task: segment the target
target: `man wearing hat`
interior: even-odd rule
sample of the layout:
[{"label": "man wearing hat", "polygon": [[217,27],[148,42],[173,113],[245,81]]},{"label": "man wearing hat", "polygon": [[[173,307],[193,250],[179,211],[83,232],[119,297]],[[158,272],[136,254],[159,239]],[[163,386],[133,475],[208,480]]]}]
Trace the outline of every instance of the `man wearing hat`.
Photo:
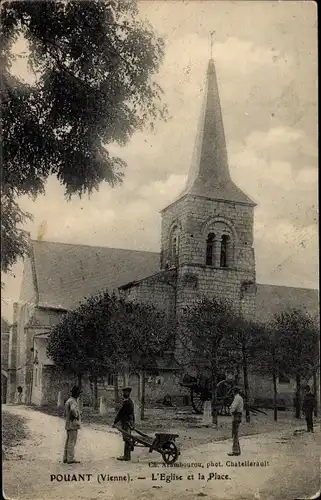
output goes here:
[{"label": "man wearing hat", "polygon": [[303,411],[305,415],[305,418],[307,426],[307,432],[312,432],[313,434],[313,412],[315,408],[316,404],[316,399],[313,393],[312,393],[309,385],[308,384],[305,388],[305,394],[303,402]]},{"label": "man wearing hat", "polygon": [[[134,406],[133,402],[130,398],[130,394],[132,389],[130,387],[126,387],[122,389],[124,399],[123,404],[118,413],[114,421],[113,427],[115,427],[118,422],[120,422],[122,430],[123,430],[130,434],[131,433],[131,429],[135,422],[134,411]],[[123,436],[124,444],[124,455],[117,460],[130,461],[131,457],[132,446],[131,441],[127,437]]]},{"label": "man wearing hat", "polygon": [[232,424],[232,434],[233,440],[232,453],[227,454],[230,456],[239,456],[241,453],[238,435],[239,431],[239,427],[242,420],[242,415],[244,407],[243,399],[240,393],[240,389],[237,385],[233,389],[234,398],[230,408],[230,411],[233,417]]},{"label": "man wearing hat", "polygon": [[81,393],[80,387],[74,386],[71,391],[71,397],[67,401],[65,405],[65,418],[66,420],[65,425],[66,433],[67,433],[64,451],[63,462],[68,464],[75,463],[81,463],[74,459],[75,447],[77,440],[78,435],[78,431],[81,426],[81,419],[80,410],[79,406],[78,399]]}]

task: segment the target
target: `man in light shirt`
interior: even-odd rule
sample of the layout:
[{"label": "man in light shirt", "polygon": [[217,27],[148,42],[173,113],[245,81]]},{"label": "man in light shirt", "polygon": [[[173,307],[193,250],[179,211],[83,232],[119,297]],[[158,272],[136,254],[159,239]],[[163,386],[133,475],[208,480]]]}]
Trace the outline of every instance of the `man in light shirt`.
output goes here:
[{"label": "man in light shirt", "polygon": [[74,453],[78,435],[78,431],[80,428],[80,410],[78,401],[81,391],[78,386],[74,386],[71,391],[71,397],[67,401],[65,405],[65,416],[66,420],[65,427],[67,434],[64,451],[63,462],[68,464],[75,463],[81,463],[74,459]]},{"label": "man in light shirt", "polygon": [[237,385],[233,388],[234,394],[234,398],[230,410],[233,418],[232,423],[232,436],[233,440],[232,453],[227,454],[230,456],[239,456],[241,453],[238,435],[239,431],[239,427],[242,420],[242,415],[244,408],[244,404],[243,399],[240,393],[240,389]]}]

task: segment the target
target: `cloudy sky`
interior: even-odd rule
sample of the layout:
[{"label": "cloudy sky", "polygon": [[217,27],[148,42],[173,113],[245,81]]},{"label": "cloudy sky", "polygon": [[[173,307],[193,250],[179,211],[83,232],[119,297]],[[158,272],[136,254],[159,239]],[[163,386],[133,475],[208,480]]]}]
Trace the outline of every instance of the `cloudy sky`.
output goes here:
[{"label": "cloudy sky", "polygon": [[[34,221],[27,228],[36,239],[42,227],[45,240],[158,251],[160,247],[160,210],[175,198],[184,186],[191,159],[203,94],[205,73],[209,57],[209,32],[216,31],[213,52],[216,65],[232,178],[257,204],[255,222],[255,244],[258,282],[311,288],[318,287],[317,168],[317,47],[316,4],[312,2],[194,1],[190,2],[154,1],[145,0],[140,3],[141,16],[146,17],[166,42],[166,56],[157,80],[163,88],[171,119],[166,123],[158,122],[154,133],[137,133],[125,148],[112,148],[128,163],[124,184],[116,189],[105,184],[89,199],[65,201],[62,188],[55,179],[49,179],[46,195],[33,202],[29,198],[21,200],[21,207],[34,214]],[[18,299],[23,264],[18,264],[14,269],[15,277],[5,277],[6,287],[2,299],[3,313],[10,319],[13,301]],[[28,79],[27,69],[21,64],[13,70]]]}]

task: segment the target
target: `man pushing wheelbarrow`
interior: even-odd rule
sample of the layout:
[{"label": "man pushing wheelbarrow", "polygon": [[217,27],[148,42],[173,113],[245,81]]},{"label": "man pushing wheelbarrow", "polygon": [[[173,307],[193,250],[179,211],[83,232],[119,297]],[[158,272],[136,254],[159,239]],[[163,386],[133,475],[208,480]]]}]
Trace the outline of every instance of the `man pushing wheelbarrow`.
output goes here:
[{"label": "man pushing wheelbarrow", "polygon": [[114,421],[113,427],[116,427],[117,423],[120,422],[122,430],[127,434],[123,434],[124,446],[124,453],[122,457],[118,457],[117,460],[126,461],[131,461],[131,451],[133,450],[132,441],[129,435],[131,434],[131,430],[134,425],[135,421],[134,410],[134,403],[130,398],[130,394],[132,389],[130,387],[126,387],[122,389],[124,401],[122,406],[118,412]]},{"label": "man pushing wheelbarrow", "polygon": [[[133,451],[135,447],[143,447],[148,448],[150,454],[153,451],[160,453],[163,459],[166,464],[173,464],[177,459],[180,454],[180,452],[175,442],[178,435],[166,432],[156,433],[154,438],[145,434],[134,427],[135,422],[134,413],[134,404],[130,398],[131,388],[125,387],[123,390],[123,395],[124,399],[123,404],[118,413],[114,421],[113,427],[117,428],[122,433],[124,442],[124,455],[117,460],[127,461],[131,461],[131,451]],[[121,428],[118,428],[117,423],[121,422]]]}]

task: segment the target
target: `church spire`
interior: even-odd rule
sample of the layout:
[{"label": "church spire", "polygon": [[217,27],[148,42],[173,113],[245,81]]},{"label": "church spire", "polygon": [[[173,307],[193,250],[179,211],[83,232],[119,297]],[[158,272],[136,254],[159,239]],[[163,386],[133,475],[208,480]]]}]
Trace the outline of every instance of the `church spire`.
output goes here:
[{"label": "church spire", "polygon": [[211,34],[211,57],[208,64],[206,83],[206,88],[200,122],[198,130],[198,135],[186,187],[181,196],[187,194],[202,196],[229,201],[254,204],[231,180],[228,163],[228,158],[224,128],[215,65],[212,57],[213,37],[214,31]]}]

